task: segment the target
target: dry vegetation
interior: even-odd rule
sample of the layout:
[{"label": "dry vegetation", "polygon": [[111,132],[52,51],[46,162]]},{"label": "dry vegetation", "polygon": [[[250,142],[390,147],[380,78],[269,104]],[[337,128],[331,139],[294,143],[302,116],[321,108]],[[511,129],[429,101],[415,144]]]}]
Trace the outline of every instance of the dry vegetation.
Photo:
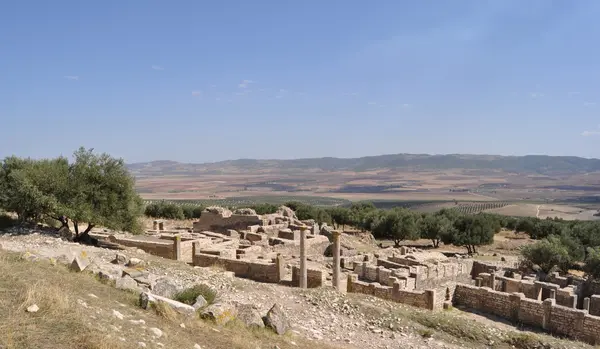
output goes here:
[{"label": "dry vegetation", "polygon": [[[166,343],[168,348],[193,348],[197,342],[202,348],[241,349],[270,348],[276,345],[282,348],[311,348],[318,349],[335,348],[312,342],[308,344],[301,339],[277,336],[265,330],[251,330],[236,324],[220,327],[198,320],[183,320],[168,312],[155,313],[144,311],[137,307],[137,294],[121,291],[98,281],[89,274],[69,272],[65,267],[44,261],[35,262],[25,261],[17,254],[0,251],[0,320],[0,348],[7,349],[126,349],[140,348],[139,342],[146,342],[149,348],[154,348],[150,342],[151,336],[146,329],[155,327],[161,329],[164,335],[156,341]],[[35,303],[40,310],[31,314],[25,310]],[[119,320],[113,314],[113,309],[125,315],[125,320]],[[146,325],[132,323],[127,319],[144,320]],[[185,322],[185,329],[179,325]]]}]

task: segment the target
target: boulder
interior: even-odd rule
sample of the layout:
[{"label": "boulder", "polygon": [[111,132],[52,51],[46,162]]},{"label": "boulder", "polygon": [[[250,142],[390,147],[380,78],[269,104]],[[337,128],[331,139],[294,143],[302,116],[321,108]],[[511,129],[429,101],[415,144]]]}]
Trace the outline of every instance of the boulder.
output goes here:
[{"label": "boulder", "polygon": [[203,308],[208,305],[208,303],[202,295],[198,295],[194,304],[192,305],[195,310],[198,310]]},{"label": "boulder", "polygon": [[71,270],[78,272],[85,270],[90,263],[89,259],[83,256],[75,256],[72,261],[70,267]]},{"label": "boulder", "polygon": [[129,262],[128,258],[124,254],[118,253],[117,252],[115,259],[110,263],[121,265],[125,265]]},{"label": "boulder", "polygon": [[256,211],[254,209],[248,208],[241,208],[234,210],[233,213],[239,215],[257,215]]},{"label": "boulder", "polygon": [[244,323],[248,327],[260,328],[264,328],[265,326],[259,311],[254,305],[248,304],[236,303],[237,315],[237,319]]},{"label": "boulder", "polygon": [[290,208],[286,206],[283,205],[278,208],[277,213],[284,217],[287,217],[291,219],[297,220],[297,217],[294,211]]},{"label": "boulder", "polygon": [[277,304],[274,304],[272,308],[271,308],[263,319],[263,321],[266,327],[272,329],[276,334],[282,335],[286,333],[290,327],[289,322],[281,307]]},{"label": "boulder", "polygon": [[233,304],[225,303],[217,303],[210,305],[203,310],[200,315],[201,318],[213,321],[218,325],[222,325],[227,323],[235,319],[237,315],[237,310]]},{"label": "boulder", "polygon": [[141,267],[145,265],[145,262],[142,260],[138,258],[132,258],[127,262],[126,266],[131,267]]},{"label": "boulder", "polygon": [[133,291],[139,291],[138,283],[130,276],[126,275],[116,280],[115,285],[116,288],[119,289]]},{"label": "boulder", "polygon": [[152,292],[153,294],[168,298],[172,298],[175,294],[181,291],[181,287],[180,287],[171,280],[167,278],[162,278],[157,280],[155,285],[152,288]]},{"label": "boulder", "polygon": [[141,292],[139,299],[139,305],[144,309],[148,309],[152,305],[161,302],[166,305],[170,307],[177,312],[184,315],[191,316],[195,316],[196,310],[192,306],[167,298],[163,297],[147,292]]}]

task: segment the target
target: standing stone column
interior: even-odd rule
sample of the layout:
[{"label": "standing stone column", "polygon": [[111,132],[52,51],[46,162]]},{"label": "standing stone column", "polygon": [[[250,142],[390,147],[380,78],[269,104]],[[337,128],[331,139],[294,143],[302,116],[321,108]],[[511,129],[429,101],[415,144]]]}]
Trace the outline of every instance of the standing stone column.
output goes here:
[{"label": "standing stone column", "polygon": [[585,299],[584,297],[583,304],[583,310],[587,312],[589,312],[590,306],[590,299],[591,298],[587,297]]},{"label": "standing stone column", "polygon": [[340,289],[340,249],[341,245],[340,240],[340,235],[341,235],[339,231],[332,231],[333,243],[333,277],[332,279],[333,287],[338,290]]},{"label": "standing stone column", "polygon": [[181,237],[180,235],[176,235],[174,238],[173,243],[173,259],[176,260],[181,260]]},{"label": "standing stone column", "polygon": [[302,226],[300,234],[300,268],[299,283],[299,287],[303,289],[307,288],[307,276],[306,253],[306,234],[307,228]]}]

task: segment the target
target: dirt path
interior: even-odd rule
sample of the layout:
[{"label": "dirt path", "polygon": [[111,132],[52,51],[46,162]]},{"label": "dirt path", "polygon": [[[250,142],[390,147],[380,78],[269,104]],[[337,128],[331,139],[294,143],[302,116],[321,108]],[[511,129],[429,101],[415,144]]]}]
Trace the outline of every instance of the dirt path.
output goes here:
[{"label": "dirt path", "polygon": [[537,205],[536,210],[537,210],[536,214],[536,218],[539,218],[540,210],[540,209],[542,205]]}]

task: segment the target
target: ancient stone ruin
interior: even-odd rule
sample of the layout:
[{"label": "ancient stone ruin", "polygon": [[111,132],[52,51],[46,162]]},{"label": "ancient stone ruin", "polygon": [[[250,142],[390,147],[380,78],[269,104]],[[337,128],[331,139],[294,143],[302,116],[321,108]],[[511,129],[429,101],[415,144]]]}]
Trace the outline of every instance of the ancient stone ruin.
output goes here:
[{"label": "ancient stone ruin", "polygon": [[237,276],[261,282],[304,288],[332,287],[341,291],[365,294],[425,309],[435,310],[455,306],[479,311],[590,343],[600,343],[600,284],[581,279],[567,278],[554,274],[541,278],[535,275],[522,275],[514,263],[505,262],[485,263],[457,256],[405,247],[381,249],[376,253],[361,253],[343,243],[343,234],[325,225],[320,226],[313,221],[300,221],[292,210],[282,206],[275,214],[259,215],[252,209],[229,210],[221,207],[208,207],[198,221],[193,223],[193,229],[186,231],[164,229],[164,224],[158,221],[154,222],[152,231],[143,237],[131,237],[117,234],[96,236],[124,246],[136,247],[154,255],[184,262],[194,266],[221,268]]}]

